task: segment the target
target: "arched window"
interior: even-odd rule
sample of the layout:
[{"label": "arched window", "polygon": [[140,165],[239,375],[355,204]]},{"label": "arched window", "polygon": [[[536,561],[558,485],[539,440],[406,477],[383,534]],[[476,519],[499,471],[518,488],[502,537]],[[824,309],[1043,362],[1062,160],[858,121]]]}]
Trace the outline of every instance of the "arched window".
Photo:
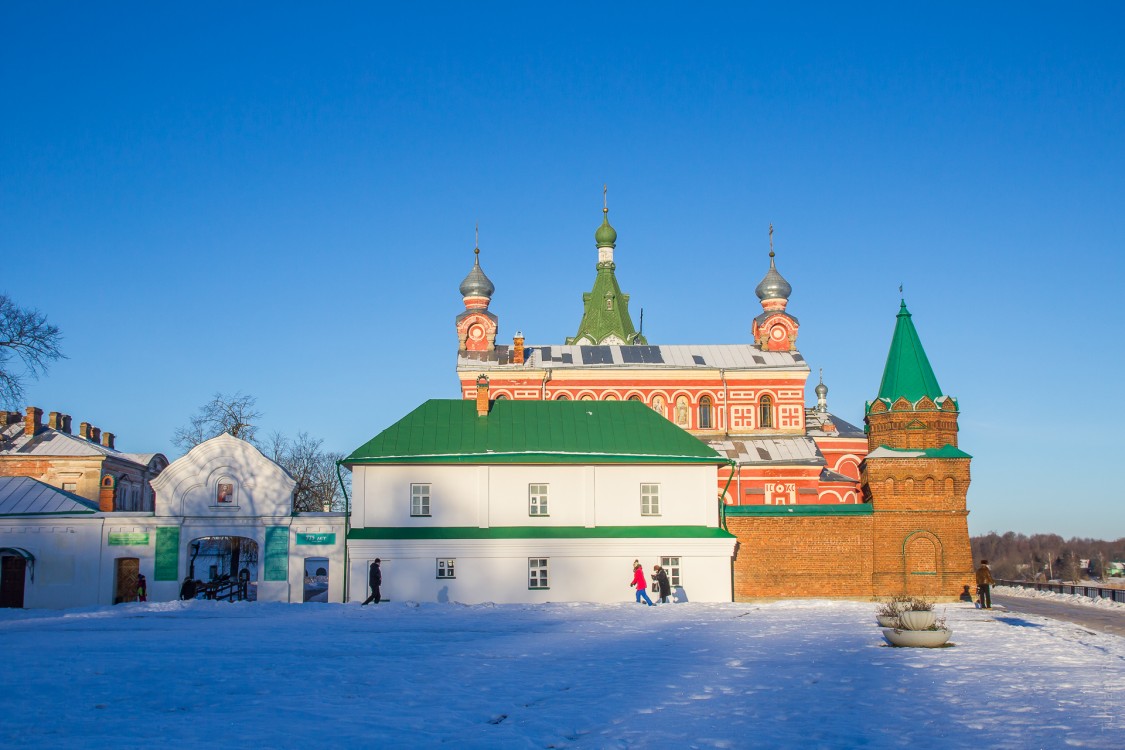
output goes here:
[{"label": "arched window", "polygon": [[563,401],[570,400],[569,396],[565,394],[559,394],[556,398],[556,400]]},{"label": "arched window", "polygon": [[764,395],[760,397],[759,406],[759,428],[773,428],[774,424],[773,416],[772,399],[769,395]]},{"label": "arched window", "polygon": [[698,411],[698,425],[699,429],[710,429],[712,426],[712,402],[709,396],[704,396],[699,400]]},{"label": "arched window", "polygon": [[631,401],[642,402],[642,398],[638,395],[634,394],[634,395],[629,396],[627,400]]},{"label": "arched window", "polygon": [[495,400],[499,401],[500,400],[507,400],[508,396],[502,393],[495,396]]}]

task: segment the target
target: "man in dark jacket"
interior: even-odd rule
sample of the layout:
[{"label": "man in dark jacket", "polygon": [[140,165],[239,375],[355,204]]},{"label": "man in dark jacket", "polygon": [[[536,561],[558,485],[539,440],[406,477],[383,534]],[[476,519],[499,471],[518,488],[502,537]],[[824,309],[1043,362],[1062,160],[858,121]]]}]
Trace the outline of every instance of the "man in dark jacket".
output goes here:
[{"label": "man in dark jacket", "polygon": [[652,577],[654,582],[654,587],[659,596],[659,603],[669,603],[669,598],[671,594],[671,585],[666,571],[659,565],[654,565],[654,569]]},{"label": "man in dark jacket", "polygon": [[991,608],[991,596],[990,594],[991,586],[995,583],[987,560],[982,560],[980,566],[976,572],[976,578],[978,586],[979,601],[982,608]]},{"label": "man in dark jacket", "polygon": [[369,585],[371,589],[371,595],[361,604],[365,605],[372,602],[379,603],[381,598],[380,596],[381,576],[380,566],[381,560],[377,557],[370,566],[369,571]]}]

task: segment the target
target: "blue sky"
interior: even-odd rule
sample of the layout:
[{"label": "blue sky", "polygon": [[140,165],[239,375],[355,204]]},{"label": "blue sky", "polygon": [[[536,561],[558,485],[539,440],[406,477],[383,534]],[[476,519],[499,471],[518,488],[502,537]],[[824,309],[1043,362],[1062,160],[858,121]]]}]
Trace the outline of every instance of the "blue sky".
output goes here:
[{"label": "blue sky", "polygon": [[835,5],[803,5],[800,12],[733,4],[691,9],[676,5],[337,4],[325,9],[292,4],[80,6],[0,6],[0,291],[47,314],[64,331],[66,359],[29,387],[29,402],[115,432],[122,450],[176,452],[170,437],[213,392],[255,394],[266,430],[307,431],[335,450],[350,451],[428,397],[456,397],[454,317],[463,306],[456,288],[471,266],[474,222],[480,221],[481,264],[495,284],[501,340],[522,329],[529,343],[560,343],[578,327],[582,295],[593,283],[602,183],[608,183],[619,280],[652,343],[743,343],[759,306],[752,290],[768,267],[767,226],[774,223],[778,268],[794,287],[789,310],[802,321],[799,345],[814,371],[823,366],[831,410],[857,425],[878,387],[898,306],[900,283],[942,388],[962,403],[961,446],[974,455],[970,532],[1014,530],[1107,538],[1125,536],[1112,408],[1122,387],[1122,245],[1125,238],[1125,11],[1116,3],[872,6],[863,15]]}]

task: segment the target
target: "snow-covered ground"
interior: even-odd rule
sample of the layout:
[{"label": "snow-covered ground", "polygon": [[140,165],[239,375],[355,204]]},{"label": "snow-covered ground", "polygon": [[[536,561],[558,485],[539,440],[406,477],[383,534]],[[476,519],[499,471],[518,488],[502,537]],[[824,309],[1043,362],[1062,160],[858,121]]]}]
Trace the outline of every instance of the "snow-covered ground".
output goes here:
[{"label": "snow-covered ground", "polygon": [[0,694],[0,748],[316,748],[325,747],[592,748],[897,747],[924,748],[1125,747],[1125,640],[1051,619],[943,604],[956,646],[932,650],[890,648],[883,639],[870,603],[809,601],[750,604],[467,606],[454,604],[302,605],[196,602],[135,604],[65,612],[0,610],[4,687]]},{"label": "snow-covered ground", "polygon": [[1057,601],[1084,606],[1107,608],[1119,608],[1125,610],[1125,603],[1121,603],[1105,598],[1095,598],[1074,594],[1064,594],[1056,592],[1012,586],[996,586],[992,588],[994,594],[998,594],[1025,598],[1044,599]]}]

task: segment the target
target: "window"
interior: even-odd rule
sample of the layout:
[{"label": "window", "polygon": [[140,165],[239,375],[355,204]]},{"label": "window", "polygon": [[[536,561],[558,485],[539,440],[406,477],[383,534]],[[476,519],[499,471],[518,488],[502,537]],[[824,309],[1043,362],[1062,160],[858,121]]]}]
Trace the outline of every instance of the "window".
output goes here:
[{"label": "window", "polygon": [[698,410],[698,425],[700,429],[710,429],[712,426],[712,402],[709,397],[705,396],[700,399]]},{"label": "window", "polygon": [[661,566],[668,575],[670,584],[673,588],[682,586],[681,579],[680,556],[661,557]]},{"label": "window", "polygon": [[641,484],[641,514],[646,516],[651,515],[660,515],[659,484]]},{"label": "window", "polygon": [[67,482],[69,483],[63,483],[62,490],[69,492],[76,493],[77,489],[77,483],[73,483]]},{"label": "window", "polygon": [[529,516],[548,516],[548,484],[529,484]]},{"label": "window", "polygon": [[436,562],[436,578],[441,579],[451,579],[455,578],[455,559],[438,559]]},{"label": "window", "polygon": [[772,398],[768,395],[764,395],[760,397],[759,406],[759,428],[773,428],[774,424],[773,419]]},{"label": "window", "polygon": [[559,394],[555,400],[564,401],[570,400],[569,396],[565,394]]},{"label": "window", "polygon": [[411,484],[411,516],[430,516],[430,484]]},{"label": "window", "polygon": [[548,558],[529,558],[529,578],[528,589],[545,589],[549,588],[548,581]]},{"label": "window", "polygon": [[632,401],[639,402],[643,402],[642,398],[638,395],[630,395],[627,400]]}]

